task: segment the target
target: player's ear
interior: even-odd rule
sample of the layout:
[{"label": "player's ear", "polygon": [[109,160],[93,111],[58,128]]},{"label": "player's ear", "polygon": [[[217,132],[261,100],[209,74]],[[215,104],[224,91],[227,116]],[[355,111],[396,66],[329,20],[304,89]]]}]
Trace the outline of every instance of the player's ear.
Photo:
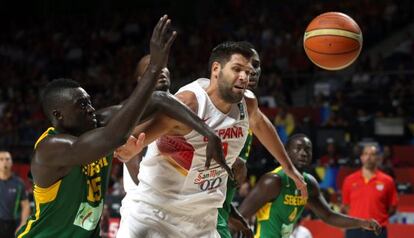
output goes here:
[{"label": "player's ear", "polygon": [[221,64],[218,62],[216,61],[212,63],[211,70],[211,74],[212,78],[218,78],[219,73],[221,69]]},{"label": "player's ear", "polygon": [[63,119],[63,115],[57,110],[53,110],[52,113],[53,117],[57,120],[62,120]]}]

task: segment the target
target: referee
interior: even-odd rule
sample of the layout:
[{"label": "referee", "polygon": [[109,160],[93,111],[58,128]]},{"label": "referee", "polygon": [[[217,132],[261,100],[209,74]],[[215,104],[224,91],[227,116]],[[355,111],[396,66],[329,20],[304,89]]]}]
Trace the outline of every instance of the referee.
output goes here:
[{"label": "referee", "polygon": [[12,174],[12,159],[10,154],[8,151],[0,150],[0,220],[0,233],[2,238],[8,238],[14,237],[17,230],[21,225],[25,224],[26,220],[30,214],[30,207],[25,188],[23,181],[18,177]]}]

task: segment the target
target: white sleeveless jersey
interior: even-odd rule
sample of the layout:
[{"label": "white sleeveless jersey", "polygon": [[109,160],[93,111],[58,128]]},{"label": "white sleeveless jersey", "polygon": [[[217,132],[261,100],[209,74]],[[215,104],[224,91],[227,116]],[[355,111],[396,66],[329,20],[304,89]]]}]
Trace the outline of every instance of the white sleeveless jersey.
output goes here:
[{"label": "white sleeveless jersey", "polygon": [[[222,206],[226,193],[226,188],[228,173],[213,160],[209,169],[205,171],[206,151],[207,139],[194,130],[184,136],[164,136],[149,145],[147,153],[141,162],[139,176],[139,185],[131,199],[142,201],[175,213],[189,215],[202,213]],[[205,121],[207,125],[214,129],[222,141],[227,164],[231,167],[241,151],[247,137],[249,127],[247,109],[244,99],[239,103],[233,104],[229,113],[225,114],[218,110],[212,102],[204,89],[209,85],[209,79],[199,79],[181,88],[178,92],[189,91],[194,93],[198,102],[198,108],[197,115]]]}]

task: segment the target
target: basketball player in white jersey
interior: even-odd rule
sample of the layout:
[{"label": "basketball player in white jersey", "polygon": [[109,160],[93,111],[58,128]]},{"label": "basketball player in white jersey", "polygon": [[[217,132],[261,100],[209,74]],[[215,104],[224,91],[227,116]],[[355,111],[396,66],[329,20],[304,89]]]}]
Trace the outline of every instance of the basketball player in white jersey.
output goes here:
[{"label": "basketball player in white jersey", "polygon": [[[146,132],[145,144],[157,140],[149,145],[147,153],[141,163],[139,177],[140,182],[133,198],[128,205],[128,209],[123,209],[118,237],[220,237],[216,231],[217,213],[217,208],[222,206],[225,196],[228,174],[214,162],[205,166],[206,159],[205,154],[207,143],[205,138],[188,127],[164,115],[160,115],[149,122],[136,128],[136,133]],[[233,164],[243,146],[248,133],[249,123],[252,130],[262,139],[273,140],[264,144],[279,161],[301,190],[303,195],[307,196],[306,185],[302,177],[294,167],[287,156],[277,135],[267,135],[269,128],[262,128],[254,125],[263,115],[259,113],[257,105],[254,105],[254,95],[244,96],[253,68],[251,63],[252,51],[247,45],[234,42],[226,42],[215,47],[210,57],[210,79],[200,79],[181,88],[176,95],[178,99],[188,106],[211,127],[215,129],[217,134],[222,140],[226,161],[229,166]],[[118,151],[121,157],[123,151]]]}]

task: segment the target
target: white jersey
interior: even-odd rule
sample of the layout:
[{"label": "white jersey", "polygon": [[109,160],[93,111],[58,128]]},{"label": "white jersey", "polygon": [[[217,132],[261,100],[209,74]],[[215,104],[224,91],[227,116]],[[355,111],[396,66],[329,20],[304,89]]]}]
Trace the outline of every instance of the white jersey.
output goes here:
[{"label": "white jersey", "polygon": [[[199,214],[222,206],[226,193],[226,188],[228,173],[213,160],[209,169],[205,171],[206,151],[207,139],[194,130],[183,136],[163,136],[149,145],[147,153],[140,165],[139,180],[140,182],[131,199],[145,202],[177,214]],[[233,104],[230,111],[225,114],[215,107],[205,90],[209,83],[209,79],[199,79],[181,88],[178,92],[189,91],[193,92],[197,98],[198,106],[197,115],[205,121],[207,125],[214,129],[222,141],[227,164],[231,166],[239,155],[247,137],[249,127],[247,109],[244,99],[239,103]]]}]

